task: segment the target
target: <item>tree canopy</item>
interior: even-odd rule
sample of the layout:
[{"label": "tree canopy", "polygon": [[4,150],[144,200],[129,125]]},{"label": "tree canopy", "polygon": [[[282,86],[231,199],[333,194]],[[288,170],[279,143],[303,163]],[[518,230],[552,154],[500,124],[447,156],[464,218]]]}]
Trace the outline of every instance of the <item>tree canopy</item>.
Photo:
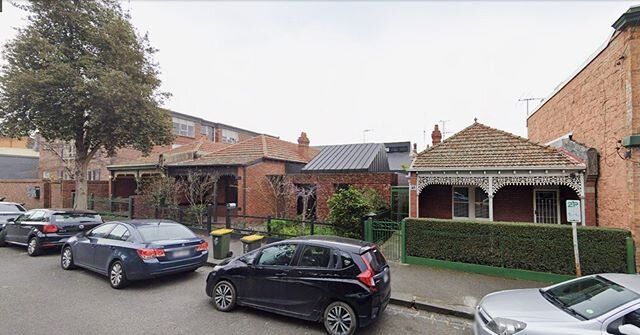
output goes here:
[{"label": "tree canopy", "polygon": [[109,155],[115,154],[117,149],[128,146],[148,154],[155,145],[170,144],[173,138],[170,115],[159,107],[170,94],[160,91],[159,67],[152,57],[157,50],[151,46],[147,35],[139,35],[130,22],[129,17],[115,0],[81,0],[33,1],[18,5],[29,13],[27,26],[17,29],[17,36],[4,44],[3,55],[5,62],[0,73],[0,133],[14,137],[37,134],[47,141],[66,141],[75,144],[75,173],[78,207],[86,207],[86,171],[88,163],[102,149]]}]

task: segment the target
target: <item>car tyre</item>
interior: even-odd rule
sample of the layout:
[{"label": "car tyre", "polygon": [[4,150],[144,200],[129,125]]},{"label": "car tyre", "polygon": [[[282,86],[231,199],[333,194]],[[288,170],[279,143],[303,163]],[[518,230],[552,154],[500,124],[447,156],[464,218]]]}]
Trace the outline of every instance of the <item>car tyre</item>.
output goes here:
[{"label": "car tyre", "polygon": [[35,236],[30,238],[28,243],[27,250],[27,254],[30,256],[34,257],[40,255],[42,247],[40,241],[38,237]]},{"label": "car tyre", "polygon": [[112,288],[117,289],[121,289],[127,286],[129,282],[126,276],[125,270],[122,262],[118,261],[114,261],[110,266],[108,272],[109,282]]},{"label": "car tyre", "polygon": [[7,246],[6,237],[6,228],[1,231],[0,232],[0,247],[5,247]]},{"label": "car tyre", "polygon": [[355,333],[358,327],[357,316],[351,307],[347,304],[340,301],[336,301],[327,306],[324,312],[323,324],[328,334],[335,335],[351,335]]},{"label": "car tyre", "polygon": [[74,263],[72,250],[70,246],[65,246],[62,251],[61,254],[61,267],[65,270],[71,270],[75,268],[75,264]]},{"label": "car tyre", "polygon": [[229,281],[223,280],[215,285],[213,289],[212,295],[214,304],[216,309],[223,312],[229,312],[235,307],[237,298],[237,294],[234,286]]}]

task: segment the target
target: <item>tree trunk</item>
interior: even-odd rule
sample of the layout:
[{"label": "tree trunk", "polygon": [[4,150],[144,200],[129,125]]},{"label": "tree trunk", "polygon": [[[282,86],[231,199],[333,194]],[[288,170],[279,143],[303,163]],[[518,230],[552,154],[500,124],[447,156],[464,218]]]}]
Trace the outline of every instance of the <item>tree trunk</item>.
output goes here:
[{"label": "tree trunk", "polygon": [[88,209],[88,188],[86,176],[87,176],[88,164],[90,159],[85,159],[77,158],[76,162],[75,185],[75,197],[74,201],[73,208],[78,209]]}]

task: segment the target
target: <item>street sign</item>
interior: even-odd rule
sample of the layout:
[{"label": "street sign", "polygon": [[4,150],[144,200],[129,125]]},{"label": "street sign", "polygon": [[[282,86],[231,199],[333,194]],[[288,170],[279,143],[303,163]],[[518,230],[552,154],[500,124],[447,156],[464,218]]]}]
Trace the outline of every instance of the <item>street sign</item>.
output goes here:
[{"label": "street sign", "polygon": [[567,200],[566,203],[566,209],[567,221],[570,222],[582,222],[581,213],[581,204],[580,200]]}]

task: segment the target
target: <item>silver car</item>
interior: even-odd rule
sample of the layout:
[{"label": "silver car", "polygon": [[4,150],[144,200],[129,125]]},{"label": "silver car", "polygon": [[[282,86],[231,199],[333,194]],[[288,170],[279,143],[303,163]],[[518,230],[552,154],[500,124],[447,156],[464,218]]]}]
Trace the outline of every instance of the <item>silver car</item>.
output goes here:
[{"label": "silver car", "polygon": [[492,293],[484,297],[476,308],[473,332],[477,335],[548,335],[552,334],[563,335],[597,335],[611,334],[640,335],[640,274],[600,274],[582,277],[544,288],[511,290]]}]

